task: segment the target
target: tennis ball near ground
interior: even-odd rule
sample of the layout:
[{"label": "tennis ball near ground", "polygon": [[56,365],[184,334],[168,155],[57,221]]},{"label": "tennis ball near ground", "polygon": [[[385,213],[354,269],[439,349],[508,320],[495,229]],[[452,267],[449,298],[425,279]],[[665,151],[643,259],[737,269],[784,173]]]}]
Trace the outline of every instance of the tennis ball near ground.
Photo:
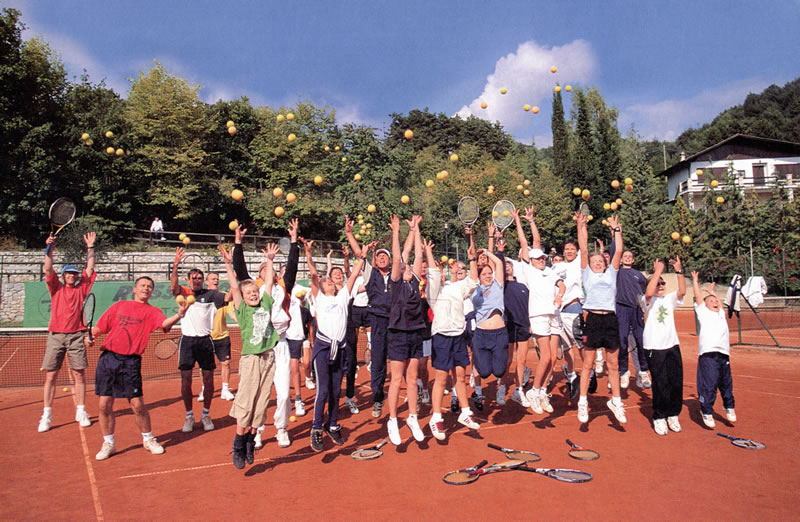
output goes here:
[{"label": "tennis ball near ground", "polygon": [[84,141],[88,140],[90,137],[91,136],[87,133],[84,133],[81,135],[81,139]]},{"label": "tennis ball near ground", "polygon": [[370,204],[369,206],[368,204],[367,210],[369,213],[373,213],[376,211],[376,207],[374,204]]},{"label": "tennis ball near ground", "polygon": [[286,201],[289,203],[293,203],[295,200],[296,202],[296,196],[295,194],[290,192],[286,194]]},{"label": "tennis ball near ground", "polygon": [[449,158],[451,162],[455,163],[459,161],[459,159],[458,155],[454,153],[455,154],[451,154]]},{"label": "tennis ball near ground", "polygon": [[501,88],[500,90],[500,94],[505,95],[507,93],[507,89],[505,88]]},{"label": "tennis ball near ground", "polygon": [[283,191],[282,188],[278,187],[275,187],[272,192],[274,197],[278,198],[282,196],[283,195]]},{"label": "tennis ball near ground", "polygon": [[64,392],[68,392],[69,388],[68,387],[64,387],[63,390]]},{"label": "tennis ball near ground", "polygon": [[619,181],[615,179],[611,183],[612,188],[616,189],[619,188],[620,184],[620,182]]},{"label": "tennis ball near ground", "polygon": [[411,201],[410,200],[409,196],[405,195],[404,194],[401,198],[401,203],[406,204],[407,204]]},{"label": "tennis ball near ground", "polygon": [[523,110],[526,112],[530,111],[531,107],[529,104],[524,104],[523,106]]},{"label": "tennis ball near ground", "polygon": [[274,208],[274,213],[276,217],[281,217],[284,215],[285,211],[283,208],[283,207],[278,206]]},{"label": "tennis ball near ground", "polygon": [[361,174],[358,174],[358,173],[354,175],[354,181],[360,181],[362,178]]},{"label": "tennis ball near ground", "polygon": [[109,130],[105,133],[105,137],[111,139],[109,138],[113,138],[113,132]]},{"label": "tennis ball near ground", "polygon": [[581,195],[581,189],[577,187],[575,187],[572,192],[574,196],[578,196]]},{"label": "tennis ball near ground", "polygon": [[719,186],[719,184],[718,180],[712,180],[711,183],[711,187],[715,188]]},{"label": "tennis ball near ground", "polygon": [[114,147],[107,147],[106,152],[108,153],[106,154],[112,155],[116,152],[115,151]]},{"label": "tennis ball near ground", "polygon": [[551,66],[550,71],[552,73],[556,73],[557,71],[557,67],[555,66]]},{"label": "tennis ball near ground", "polygon": [[676,241],[680,239],[680,234],[676,231],[671,233],[671,239]]},{"label": "tennis ball near ground", "polygon": [[480,106],[482,109],[486,109],[488,106],[489,105],[485,102],[481,102]]},{"label": "tennis ball near ground", "polygon": [[315,185],[321,185],[323,181],[323,180],[322,176],[318,175],[316,177],[315,175],[314,181],[313,179]]},{"label": "tennis ball near ground", "polygon": [[226,128],[229,128],[235,126],[235,125],[234,121],[230,120],[229,119],[226,123]]},{"label": "tennis ball near ground", "polygon": [[434,184],[434,180],[430,179],[428,179],[425,184],[428,188],[432,187]]},{"label": "tennis ball near ground", "polygon": [[688,235],[684,235],[682,238],[683,243],[689,245],[687,244],[691,243],[691,237]]},{"label": "tennis ball near ground", "polygon": [[293,415],[292,414],[289,418],[289,419],[291,422],[295,422],[296,421],[296,417]]},{"label": "tennis ball near ground", "polygon": [[232,220],[234,221],[229,222],[229,228],[231,231],[235,231],[238,227],[238,221],[236,220]]},{"label": "tennis ball near ground", "polygon": [[181,233],[180,235],[179,233],[179,240],[183,241],[187,236],[185,233]]},{"label": "tennis ball near ground", "polygon": [[412,139],[414,135],[413,131],[411,129],[407,129],[406,131],[405,129],[404,136],[406,140],[408,140]]},{"label": "tennis ball near ground", "polygon": [[230,126],[232,127],[228,127],[228,133],[231,135],[235,135],[237,132],[237,130],[235,126]]},{"label": "tennis ball near ground", "polygon": [[192,240],[188,237],[185,237],[182,241],[184,245],[189,245],[191,241]]},{"label": "tennis ball near ground", "polygon": [[286,118],[286,120],[291,121],[292,121],[295,119],[295,115],[292,113],[287,113]]},{"label": "tennis ball near ground", "polygon": [[239,189],[235,189],[231,192],[231,196],[234,200],[238,201],[242,200],[244,195],[242,191]]},{"label": "tennis ball near ground", "polygon": [[296,139],[296,135],[292,133],[290,133],[287,138],[290,143],[295,141]]},{"label": "tennis ball near ground", "polygon": [[190,294],[191,295],[186,296],[185,301],[187,305],[191,305],[191,304],[195,303],[195,296]]},{"label": "tennis ball near ground", "polygon": [[628,177],[624,180],[625,185],[632,185],[633,183],[633,182],[632,178]]},{"label": "tennis ball near ground", "polygon": [[537,106],[533,106],[531,110],[532,113],[537,114],[540,112],[540,108]]}]

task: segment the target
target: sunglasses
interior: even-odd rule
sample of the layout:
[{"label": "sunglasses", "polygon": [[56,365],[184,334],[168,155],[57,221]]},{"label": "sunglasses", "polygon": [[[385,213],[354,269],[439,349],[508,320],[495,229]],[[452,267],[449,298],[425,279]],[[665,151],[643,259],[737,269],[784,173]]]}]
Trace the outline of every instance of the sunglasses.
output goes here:
[{"label": "sunglasses", "polygon": [[665,286],[665,281],[659,281],[657,285],[658,286]]}]

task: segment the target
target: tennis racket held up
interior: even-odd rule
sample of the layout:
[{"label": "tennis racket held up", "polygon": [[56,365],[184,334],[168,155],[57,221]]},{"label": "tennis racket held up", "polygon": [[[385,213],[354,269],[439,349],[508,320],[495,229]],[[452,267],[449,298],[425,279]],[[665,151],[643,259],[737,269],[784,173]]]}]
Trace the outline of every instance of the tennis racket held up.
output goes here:
[{"label": "tennis racket held up", "polygon": [[84,300],[82,307],[82,326],[87,328],[88,336],[89,341],[93,341],[93,336],[92,332],[93,322],[96,304],[96,298],[93,293],[89,293]]},{"label": "tennis racket held up", "polygon": [[[51,223],[51,234],[55,236],[74,219],[76,212],[76,206],[70,198],[61,197],[51,204],[48,215]],[[49,255],[52,250],[52,244],[48,244],[44,255]]]}]

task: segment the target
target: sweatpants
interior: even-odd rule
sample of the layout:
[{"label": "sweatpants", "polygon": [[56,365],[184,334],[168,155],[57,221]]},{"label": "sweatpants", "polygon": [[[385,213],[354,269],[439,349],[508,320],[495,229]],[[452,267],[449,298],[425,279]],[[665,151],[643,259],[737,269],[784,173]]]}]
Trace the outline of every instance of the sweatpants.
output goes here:
[{"label": "sweatpants", "polygon": [[629,349],[629,333],[632,333],[636,344],[632,356],[637,358],[640,371],[648,371],[648,365],[647,356],[643,347],[643,332],[644,326],[642,310],[638,307],[632,307],[616,303],[616,314],[619,326],[620,349],[618,354],[619,368],[620,375],[629,370],[629,363],[628,359]]},{"label": "sweatpants", "polygon": [[279,429],[288,427],[290,408],[291,361],[289,348],[286,339],[282,338],[274,347],[275,361],[274,385],[276,394],[276,409],[273,416],[275,428]]},{"label": "sweatpants", "polygon": [[339,351],[334,360],[330,360],[330,345],[316,338],[314,349],[313,361],[316,377],[316,390],[312,428],[317,429],[323,429],[324,410],[326,403],[328,410],[328,420],[324,425],[331,427],[338,425],[338,407],[344,370],[343,365],[343,355],[344,347],[340,346]]},{"label": "sweatpants", "polygon": [[346,397],[353,398],[355,394],[355,378],[357,367],[357,347],[359,328],[369,326],[368,310],[367,307],[361,307],[351,306],[348,315],[348,322],[346,332],[346,338],[347,346],[345,354]]},{"label": "sweatpants", "polygon": [[387,372],[387,348],[388,326],[389,321],[388,317],[384,317],[369,313],[369,321],[371,329],[371,388],[373,396],[373,402],[383,402],[385,397],[384,388]]},{"label": "sweatpants", "polygon": [[653,410],[653,420],[668,418],[666,417],[678,416],[682,409],[683,377],[682,359],[679,344],[665,350],[645,350],[652,378]]},{"label": "sweatpants", "polygon": [[697,379],[697,388],[702,414],[711,414],[716,397],[717,388],[720,392],[725,410],[735,408],[732,379],[729,356],[719,352],[711,352],[701,355],[698,360]]}]

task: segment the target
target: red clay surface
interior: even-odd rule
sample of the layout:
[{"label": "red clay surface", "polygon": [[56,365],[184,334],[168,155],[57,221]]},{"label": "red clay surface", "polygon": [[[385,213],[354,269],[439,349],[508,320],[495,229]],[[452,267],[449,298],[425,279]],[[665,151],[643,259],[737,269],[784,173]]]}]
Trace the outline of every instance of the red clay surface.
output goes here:
[{"label": "red clay surface", "polygon": [[[228,402],[215,399],[211,411],[217,430],[180,433],[184,415],[178,380],[146,381],[144,389],[156,435],[167,453],[155,457],[141,447],[141,438],[125,401],[117,401],[117,453],[106,462],[93,459],[103,440],[97,422],[97,401],[90,388],[86,404],[94,425],[83,430],[75,423],[73,395],[58,388],[53,428],[43,435],[35,432],[42,406],[40,387],[0,389],[0,460],[6,479],[0,494],[0,515],[4,519],[306,519],[315,518],[368,520],[427,519],[529,519],[534,518],[599,519],[795,519],[797,492],[800,488],[797,417],[800,400],[800,353],[734,347],[732,365],[738,421],[734,427],[725,420],[720,398],[715,405],[717,430],[705,429],[700,418],[695,385],[697,338],[682,332],[681,339],[685,377],[683,432],[662,437],[654,434],[649,417],[651,390],[640,390],[633,384],[623,395],[629,423],[619,426],[607,409],[606,375],[601,376],[598,393],[590,397],[590,422],[582,426],[577,420],[576,408],[563,399],[563,379],[558,371],[552,401],[556,413],[538,416],[510,401],[501,409],[494,402],[495,382],[485,387],[488,406],[480,416],[481,430],[474,434],[456,424],[455,414],[444,414],[449,438],[440,444],[429,436],[430,407],[423,407],[420,420],[427,438],[417,444],[402,421],[408,415],[405,405],[400,410],[402,446],[386,445],[382,459],[359,463],[348,456],[354,449],[386,438],[386,414],[378,420],[371,418],[367,368],[359,369],[357,395],[361,413],[352,417],[342,405],[341,421],[347,438],[345,447],[334,447],[326,437],[324,453],[316,454],[309,447],[313,392],[302,388],[308,414],[290,425],[291,448],[278,449],[271,424],[274,407],[270,406],[266,434],[270,437],[253,464],[241,471],[232,467],[230,451],[234,430]],[[440,479],[445,472],[474,464],[481,460],[502,461],[505,456],[486,447],[487,442],[540,453],[542,467],[569,467],[591,472],[595,480],[585,484],[565,484],[528,472],[495,473],[467,486],[448,486]],[[739,449],[715,434],[716,430],[764,442],[768,448],[759,452]],[[568,458],[566,437],[601,454],[599,461],[583,462]],[[680,320],[680,331],[689,332],[689,321]],[[528,364],[535,368],[536,356],[532,349]],[[201,406],[195,402],[195,415],[199,419]]]}]

